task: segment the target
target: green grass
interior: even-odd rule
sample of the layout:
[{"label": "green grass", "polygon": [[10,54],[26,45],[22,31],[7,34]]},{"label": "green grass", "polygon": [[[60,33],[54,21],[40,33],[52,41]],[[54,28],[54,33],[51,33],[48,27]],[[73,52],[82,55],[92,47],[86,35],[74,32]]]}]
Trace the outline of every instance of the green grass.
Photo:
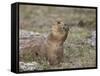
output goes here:
[{"label": "green grass", "polygon": [[[95,56],[96,55],[96,50],[95,47],[93,47],[87,43],[87,37],[90,35],[91,32],[92,32],[84,28],[74,27],[72,29],[71,28],[68,37],[65,43],[64,47],[65,48],[64,51],[66,52],[64,54],[65,54],[65,62],[68,63],[66,60],[69,60],[69,63],[73,63],[69,65],[70,66],[70,68],[74,68],[74,67],[77,67],[78,68],[78,67],[92,67],[96,65],[95,63],[96,56]],[[71,65],[73,64],[73,66],[70,66]]]}]

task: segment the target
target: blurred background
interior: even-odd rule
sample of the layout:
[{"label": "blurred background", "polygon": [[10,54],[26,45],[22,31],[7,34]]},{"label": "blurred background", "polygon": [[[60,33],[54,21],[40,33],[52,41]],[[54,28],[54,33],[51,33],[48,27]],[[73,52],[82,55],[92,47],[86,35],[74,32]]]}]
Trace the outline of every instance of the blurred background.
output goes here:
[{"label": "blurred background", "polygon": [[[62,18],[65,23],[69,24],[73,24],[74,26],[79,24],[80,26],[84,26],[89,28],[90,29],[95,29],[96,23],[96,11],[95,9],[85,8],[76,8],[72,7],[74,8],[70,7],[61,7],[45,6],[41,6],[37,5],[39,6],[33,5],[20,5],[20,27],[21,29],[25,29],[35,31],[35,29],[38,31],[42,32],[47,31],[50,26],[51,25],[52,25],[57,18]],[[37,30],[38,29],[40,30]]]}]

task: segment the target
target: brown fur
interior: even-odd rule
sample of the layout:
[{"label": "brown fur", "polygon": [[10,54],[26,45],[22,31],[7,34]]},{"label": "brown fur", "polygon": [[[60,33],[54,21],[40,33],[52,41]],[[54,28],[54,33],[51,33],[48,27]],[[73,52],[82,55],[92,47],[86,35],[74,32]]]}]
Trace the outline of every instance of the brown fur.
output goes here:
[{"label": "brown fur", "polygon": [[[62,61],[63,57],[63,52],[64,54],[63,49],[63,44],[67,37],[69,29],[69,27],[67,26],[62,22],[58,20],[57,22],[56,20],[56,22],[52,27],[51,31],[48,35],[47,37],[41,36],[33,36],[32,40],[31,38],[30,41],[27,43],[30,44],[28,47],[25,47],[30,49],[31,47],[31,50],[33,57],[37,57],[37,56],[41,57],[45,57],[49,62],[50,65],[54,65],[60,63]],[[25,49],[26,48],[22,49],[25,50]]]}]

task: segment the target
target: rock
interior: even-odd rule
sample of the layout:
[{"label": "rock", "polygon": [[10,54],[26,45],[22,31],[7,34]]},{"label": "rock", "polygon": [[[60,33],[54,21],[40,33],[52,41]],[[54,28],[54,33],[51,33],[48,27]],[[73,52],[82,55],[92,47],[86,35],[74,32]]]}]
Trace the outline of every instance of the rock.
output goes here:
[{"label": "rock", "polygon": [[19,35],[20,39],[30,38],[32,36],[40,36],[40,33],[36,32],[35,33],[31,31],[21,30],[20,29]]},{"label": "rock", "polygon": [[[29,47],[33,46],[33,42],[34,44],[34,46],[40,44],[41,42],[42,41],[45,39],[46,35],[42,34],[44,35],[39,34],[41,33],[29,31],[24,30],[20,30],[19,35],[19,41],[20,47],[19,45],[20,53],[24,51],[22,50],[24,50]],[[40,41],[39,42],[40,38],[42,38],[42,40]]]},{"label": "rock", "polygon": [[[37,51],[34,49],[40,46],[37,45],[43,44],[43,42],[45,39],[47,35],[48,34],[41,34],[37,32],[29,31],[20,29],[19,32],[19,46],[20,44],[19,49],[19,57],[20,61],[24,61],[23,60],[25,61],[30,59],[30,61],[35,60],[35,58],[39,59],[35,56],[38,54],[34,53]],[[33,48],[34,46],[35,48]]]},{"label": "rock", "polygon": [[19,62],[19,67],[20,71],[31,71],[38,70],[42,70],[43,69],[41,65],[40,67],[40,64],[34,61],[35,62],[29,62],[27,63],[23,62]]}]

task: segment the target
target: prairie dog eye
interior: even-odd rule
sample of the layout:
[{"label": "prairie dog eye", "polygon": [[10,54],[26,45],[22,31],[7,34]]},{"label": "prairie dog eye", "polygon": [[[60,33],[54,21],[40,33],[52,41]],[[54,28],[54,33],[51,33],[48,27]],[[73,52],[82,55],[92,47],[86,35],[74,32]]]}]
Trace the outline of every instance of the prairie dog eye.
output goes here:
[{"label": "prairie dog eye", "polygon": [[57,24],[60,24],[62,22],[58,21]]}]

